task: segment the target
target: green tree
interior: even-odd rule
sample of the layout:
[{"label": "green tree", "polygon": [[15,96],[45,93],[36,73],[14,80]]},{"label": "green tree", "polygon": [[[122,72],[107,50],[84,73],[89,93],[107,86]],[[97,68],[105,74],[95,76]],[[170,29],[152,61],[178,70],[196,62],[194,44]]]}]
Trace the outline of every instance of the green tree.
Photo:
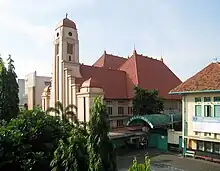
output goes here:
[{"label": "green tree", "polygon": [[139,87],[135,87],[134,89],[135,91],[135,95],[133,101],[133,113],[136,115],[156,114],[161,113],[159,112],[163,111],[164,106],[164,102],[162,98],[160,97],[159,96],[159,92],[156,90],[148,91],[150,90],[145,90]]},{"label": "green tree", "polygon": [[10,108],[9,114],[10,118],[15,118],[19,113],[19,94],[18,96],[19,91],[19,87],[17,81],[17,76],[15,71],[14,62],[11,57],[11,55],[10,54],[7,60],[8,64],[7,71],[7,86],[8,98],[7,96],[8,100],[9,110]]},{"label": "green tree", "polygon": [[68,122],[70,118],[75,124],[79,125],[79,122],[76,115],[73,110],[75,109],[76,111],[77,109],[78,108],[74,105],[73,104],[69,105],[65,108],[64,108],[63,104],[59,101],[58,101],[55,103],[55,107],[51,107],[47,109],[46,113],[54,112],[55,114],[55,116],[61,116],[61,119],[66,122]]},{"label": "green tree", "polygon": [[7,75],[7,70],[4,63],[2,58],[1,57],[0,55],[0,119],[3,120],[3,119],[7,121],[11,119],[10,113],[9,109],[10,110],[9,106],[10,102],[8,100],[9,94],[7,86],[8,86],[7,83],[8,83],[7,78],[8,80]]},{"label": "green tree", "polygon": [[101,97],[97,97],[94,101],[94,105],[91,111],[92,115],[89,124],[89,136],[88,143],[89,163],[89,170],[92,171],[116,171],[117,169],[116,158],[116,154],[114,150],[115,150],[111,141],[108,135],[109,131],[108,116],[107,112],[106,107],[101,101]]},{"label": "green tree", "polygon": [[52,171],[88,171],[88,159],[87,146],[87,142],[88,134],[84,134],[79,128],[80,127],[76,127],[71,131],[71,135],[66,142],[61,139],[59,143],[58,147],[54,153],[54,157],[51,163]]},{"label": "green tree", "polygon": [[62,122],[59,117],[54,117],[49,115],[45,115],[45,113],[38,110],[28,111],[27,110],[22,112],[17,118],[13,119],[6,123],[1,123],[0,128],[0,151],[1,149],[0,158],[0,170],[30,171],[30,170],[35,171],[41,170],[42,171],[46,171],[50,170],[50,163],[53,158],[53,154],[58,145],[60,139],[66,142],[68,137],[70,137],[70,133],[73,128],[73,125],[66,123]]}]

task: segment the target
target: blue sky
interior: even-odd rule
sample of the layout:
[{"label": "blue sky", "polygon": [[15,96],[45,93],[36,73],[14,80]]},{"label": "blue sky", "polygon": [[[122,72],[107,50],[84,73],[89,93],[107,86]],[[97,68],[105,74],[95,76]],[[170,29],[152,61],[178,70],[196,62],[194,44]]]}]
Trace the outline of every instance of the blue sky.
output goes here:
[{"label": "blue sky", "polygon": [[131,0],[112,0],[110,1],[104,0],[20,0],[0,0],[0,52],[5,59],[10,53],[15,61],[16,71],[19,77],[23,77],[28,73],[36,70],[39,75],[50,75],[52,68],[53,47],[52,43],[55,26],[61,19],[65,17],[65,12],[76,24],[78,29],[80,44],[80,61],[86,64],[92,64],[96,59],[102,55],[105,48],[109,53],[126,57],[132,53],[134,44],[138,53],[158,58],[162,55],[165,63],[180,79],[184,80],[194,74],[213,61],[214,56],[219,56],[220,61],[220,13],[218,9],[220,5],[220,1],[216,0],[142,0],[135,1]]}]

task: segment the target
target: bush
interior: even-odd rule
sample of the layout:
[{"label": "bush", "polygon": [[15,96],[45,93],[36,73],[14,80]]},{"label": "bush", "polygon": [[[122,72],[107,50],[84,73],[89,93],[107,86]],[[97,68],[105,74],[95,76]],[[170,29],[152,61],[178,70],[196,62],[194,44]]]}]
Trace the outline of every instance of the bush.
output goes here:
[{"label": "bush", "polygon": [[129,171],[150,171],[150,160],[148,156],[146,156],[145,159],[145,163],[143,164],[138,164],[136,159],[133,160],[133,164],[129,169]]},{"label": "bush", "polygon": [[58,145],[59,140],[61,139],[65,142],[70,135],[71,125],[62,123],[59,118],[47,115],[43,112],[37,110],[35,111],[24,111],[15,119],[13,119],[7,123],[2,123],[0,126],[0,170],[17,170],[15,171],[24,170],[39,170],[43,171],[49,170],[50,162],[53,158],[53,154]]}]

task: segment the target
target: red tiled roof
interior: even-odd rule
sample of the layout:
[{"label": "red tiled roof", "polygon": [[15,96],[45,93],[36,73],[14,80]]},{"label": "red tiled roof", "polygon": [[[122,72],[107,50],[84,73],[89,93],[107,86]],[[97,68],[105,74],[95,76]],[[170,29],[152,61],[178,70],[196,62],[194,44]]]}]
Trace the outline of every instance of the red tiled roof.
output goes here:
[{"label": "red tiled roof", "polygon": [[212,63],[210,64],[199,72],[175,88],[170,91],[171,93],[178,92],[198,91],[209,90],[220,90],[220,64],[218,63]]},{"label": "red tiled roof", "polygon": [[100,85],[100,81],[99,83],[96,79],[93,78],[95,77],[92,77],[82,83],[81,87],[82,87],[86,88],[84,87],[97,88],[102,88],[101,83]]},{"label": "red tiled roof", "polygon": [[[133,55],[127,59],[113,56],[114,55],[107,56],[106,52],[93,66],[81,65],[80,71],[83,79],[81,79],[80,84],[84,81],[90,79],[88,78],[93,78],[99,82],[103,88],[105,93],[105,98],[110,99],[129,99],[133,98],[134,94],[133,87],[137,85],[142,88],[150,90],[154,89],[159,90],[159,95],[166,99],[181,99],[181,97],[168,94],[171,89],[181,84],[181,80],[162,62],[164,61],[154,59],[138,54],[134,51]],[[112,69],[106,69],[110,67],[110,65]],[[120,62],[121,66],[118,66]]]},{"label": "red tiled roof", "polygon": [[128,90],[128,98],[132,98],[134,94],[132,87],[134,87],[134,85],[138,85],[140,87],[144,89],[152,90],[153,89],[159,90],[159,95],[164,98],[167,99],[178,99],[182,98],[179,96],[169,95],[168,93],[172,88],[177,86],[177,85],[181,84],[181,80],[165,65],[162,61],[137,54],[135,50],[132,56],[132,57],[127,60],[120,68],[120,70],[122,70],[126,72],[131,81],[127,82]]},{"label": "red tiled roof", "polygon": [[83,79],[79,80],[81,85],[85,80],[88,80],[89,78],[93,78],[99,82],[103,88],[105,95],[103,96],[107,99],[127,99],[127,95],[126,78],[126,73],[118,70],[113,70],[100,67],[97,67],[85,65],[81,65],[80,67],[80,71]]},{"label": "red tiled roof", "polygon": [[120,67],[127,59],[122,57],[116,56],[111,54],[107,54],[105,50],[104,53],[93,65],[94,66],[98,67],[102,67],[110,69],[116,69]]}]

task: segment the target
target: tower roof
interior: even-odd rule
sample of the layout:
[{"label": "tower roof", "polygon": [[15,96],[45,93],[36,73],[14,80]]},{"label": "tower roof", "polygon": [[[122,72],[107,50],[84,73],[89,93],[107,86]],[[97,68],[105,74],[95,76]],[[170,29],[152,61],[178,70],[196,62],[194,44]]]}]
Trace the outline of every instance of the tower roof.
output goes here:
[{"label": "tower roof", "polygon": [[67,18],[67,15],[66,16],[66,18],[65,18],[59,22],[56,28],[56,29],[60,27],[66,27],[74,29],[76,29],[76,25],[75,22],[74,22],[71,20]]}]

